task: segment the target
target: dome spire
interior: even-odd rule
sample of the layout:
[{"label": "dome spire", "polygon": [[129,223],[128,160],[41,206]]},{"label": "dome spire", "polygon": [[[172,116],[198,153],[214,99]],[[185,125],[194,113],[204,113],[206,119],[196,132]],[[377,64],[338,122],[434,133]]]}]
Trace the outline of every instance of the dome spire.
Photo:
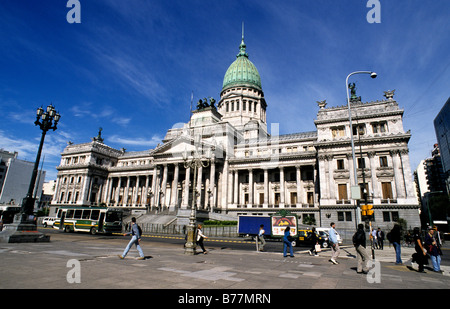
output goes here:
[{"label": "dome spire", "polygon": [[248,53],[246,51],[246,46],[244,40],[244,22],[242,22],[242,38],[241,43],[239,47],[240,51],[238,55],[236,56],[239,57],[244,56],[248,58]]}]

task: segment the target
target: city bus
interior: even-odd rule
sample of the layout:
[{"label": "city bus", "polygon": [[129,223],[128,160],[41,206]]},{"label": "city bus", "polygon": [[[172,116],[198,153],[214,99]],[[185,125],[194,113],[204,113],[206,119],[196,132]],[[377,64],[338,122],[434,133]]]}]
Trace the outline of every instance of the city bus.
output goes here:
[{"label": "city bus", "polygon": [[94,235],[97,233],[111,234],[112,233],[120,233],[122,230],[122,224],[123,210],[115,209],[103,206],[95,207],[97,206],[63,206],[58,209],[57,216],[53,226],[56,229],[64,230],[64,232],[88,232]]}]

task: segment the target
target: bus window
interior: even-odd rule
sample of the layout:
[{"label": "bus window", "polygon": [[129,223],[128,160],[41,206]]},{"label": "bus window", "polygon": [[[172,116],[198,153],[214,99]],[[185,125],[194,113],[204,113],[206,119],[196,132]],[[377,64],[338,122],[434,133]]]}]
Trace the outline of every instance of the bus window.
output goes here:
[{"label": "bus window", "polygon": [[79,219],[81,218],[82,210],[75,210],[74,219]]},{"label": "bus window", "polygon": [[91,215],[91,219],[94,220],[98,220],[100,211],[98,210],[92,210]]},{"label": "bus window", "polygon": [[106,213],[106,217],[105,221],[108,222],[121,221],[122,217],[121,219],[120,213],[121,214],[120,212],[112,211],[107,211]]},{"label": "bus window", "polygon": [[67,209],[67,213],[65,217],[66,218],[73,218],[74,212],[74,210],[73,209],[69,209],[68,211]]},{"label": "bus window", "polygon": [[82,215],[82,219],[89,219],[91,214],[91,210],[84,210]]},{"label": "bus window", "polygon": [[61,218],[62,210],[60,210],[62,209],[58,210],[57,214],[57,218]]}]

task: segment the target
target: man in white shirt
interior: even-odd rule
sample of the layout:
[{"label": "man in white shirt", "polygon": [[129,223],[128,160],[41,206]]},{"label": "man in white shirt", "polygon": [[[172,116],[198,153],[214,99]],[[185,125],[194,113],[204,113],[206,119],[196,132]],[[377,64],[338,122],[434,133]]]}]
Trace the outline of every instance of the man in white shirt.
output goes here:
[{"label": "man in white shirt", "polygon": [[264,250],[265,242],[266,244],[264,237],[265,230],[264,229],[264,225],[260,225],[259,234],[258,232],[258,237],[257,241],[260,241],[261,243],[261,245],[259,247],[259,251],[263,251]]}]

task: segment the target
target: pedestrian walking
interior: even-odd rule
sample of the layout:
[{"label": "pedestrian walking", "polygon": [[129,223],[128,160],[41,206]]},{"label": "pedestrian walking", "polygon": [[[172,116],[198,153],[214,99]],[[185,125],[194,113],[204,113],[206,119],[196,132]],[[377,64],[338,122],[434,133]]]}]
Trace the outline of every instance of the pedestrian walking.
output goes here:
[{"label": "pedestrian walking", "polygon": [[440,268],[441,258],[442,252],[440,248],[439,242],[436,240],[435,235],[435,231],[432,227],[428,227],[428,232],[425,237],[425,246],[432,262],[433,270],[435,272],[442,272]]},{"label": "pedestrian walking", "polygon": [[418,272],[424,272],[424,264],[428,264],[427,259],[427,252],[424,248],[422,244],[423,242],[420,233],[420,229],[416,226],[413,231],[414,234],[413,237],[415,245],[415,251],[417,252],[412,255],[412,262],[414,262],[418,264]]},{"label": "pedestrian walking", "polygon": [[140,257],[137,259],[142,260],[145,258],[142,249],[140,245],[141,235],[140,229],[136,222],[136,218],[134,217],[133,216],[131,223],[131,231],[124,234],[122,235],[124,236],[128,235],[132,235],[132,237],[124,251],[122,255],[119,255],[119,258],[124,259],[128,253],[133,244],[135,244],[140,256]]},{"label": "pedestrian walking", "polygon": [[334,264],[339,264],[336,260],[340,253],[340,250],[338,242],[337,233],[335,229],[335,224],[336,223],[332,222],[330,224],[329,236],[329,240],[331,247],[332,251],[332,255],[330,260],[328,260]]},{"label": "pedestrian walking", "polygon": [[200,224],[198,224],[197,229],[197,242],[196,242],[201,248],[203,252],[203,254],[207,254],[207,252],[205,248],[204,247],[203,240],[208,237],[205,236],[202,231],[202,225]]},{"label": "pedestrian walking", "polygon": [[375,229],[373,229],[371,233],[371,241],[372,249],[378,249],[378,246],[377,233]]},{"label": "pedestrian walking", "polygon": [[383,231],[382,231],[380,227],[378,227],[377,232],[377,237],[378,245],[379,249],[383,250],[384,244],[384,240],[385,236]]},{"label": "pedestrian walking", "polygon": [[391,241],[393,245],[396,253],[396,260],[395,264],[400,265],[402,265],[401,252],[401,229],[400,225],[396,224],[395,224],[393,228],[390,232],[390,243]]},{"label": "pedestrian walking", "polygon": [[260,227],[257,238],[257,242],[261,242],[261,245],[259,245],[259,251],[264,251],[264,247],[266,243],[265,240],[264,233],[265,235],[264,225],[260,225]]},{"label": "pedestrian walking", "polygon": [[364,225],[360,223],[356,232],[353,236],[352,240],[357,254],[357,273],[360,273],[367,274],[369,269],[368,269],[367,265],[368,259],[369,261],[369,256],[366,250],[366,237],[364,229]]},{"label": "pedestrian walking", "polygon": [[313,227],[310,235],[310,239],[312,247],[309,252],[310,255],[313,255],[314,252],[314,256],[318,256],[316,247],[319,243],[319,241],[318,237],[316,233],[316,229]]},{"label": "pedestrian walking", "polygon": [[287,257],[287,249],[289,246],[290,253],[290,257],[294,258],[293,250],[290,233],[290,228],[291,227],[287,226],[284,233],[283,242],[283,253],[284,257]]}]

